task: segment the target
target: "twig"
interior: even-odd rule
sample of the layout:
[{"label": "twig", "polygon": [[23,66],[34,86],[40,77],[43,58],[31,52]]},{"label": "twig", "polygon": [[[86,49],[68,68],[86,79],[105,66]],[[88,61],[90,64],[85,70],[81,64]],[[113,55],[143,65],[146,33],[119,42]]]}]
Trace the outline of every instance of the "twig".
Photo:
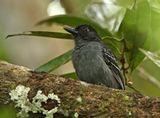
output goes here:
[{"label": "twig", "polygon": [[129,66],[128,64],[128,67],[125,67],[126,61],[125,56],[125,52],[127,49],[125,40],[123,38],[122,42],[123,40],[123,48],[122,52],[121,56],[122,54],[121,59],[122,67],[121,68],[123,73],[124,79],[126,86],[127,86],[136,92],[140,94],[141,94],[141,92],[132,86],[132,85],[129,81],[128,77],[127,77],[126,73],[128,73]]}]

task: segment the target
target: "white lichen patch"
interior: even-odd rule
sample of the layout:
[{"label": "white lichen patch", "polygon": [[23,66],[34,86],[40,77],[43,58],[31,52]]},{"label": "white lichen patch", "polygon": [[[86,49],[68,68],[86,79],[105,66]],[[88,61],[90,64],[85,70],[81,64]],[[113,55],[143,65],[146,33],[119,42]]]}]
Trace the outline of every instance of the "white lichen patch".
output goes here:
[{"label": "white lichen patch", "polygon": [[77,102],[82,103],[82,98],[83,97],[79,96],[76,98]]},{"label": "white lichen patch", "polygon": [[27,99],[28,93],[30,89],[29,87],[25,87],[25,86],[20,85],[18,86],[17,86],[15,90],[13,90],[8,94],[11,96],[11,100],[15,102],[15,107],[21,108],[21,111],[17,114],[20,118],[20,116],[23,118],[24,117],[28,117],[28,112],[31,111],[29,99],[28,98]]},{"label": "white lichen patch", "polygon": [[132,116],[132,112],[130,110],[128,113],[129,116]]},{"label": "white lichen patch", "polygon": [[[28,117],[28,112],[39,113],[41,113],[47,116],[44,118],[53,118],[53,114],[57,112],[61,102],[60,101],[59,97],[53,93],[48,94],[48,96],[44,95],[41,90],[37,91],[37,94],[32,98],[32,102],[29,101],[28,97],[28,93],[30,90],[30,88],[28,87],[26,87],[22,85],[19,85],[15,88],[17,89],[12,90],[9,94],[11,96],[11,100],[14,101],[15,105],[15,107],[21,108],[20,112],[17,115],[22,118],[24,117]],[[52,110],[47,110],[43,108],[42,103],[43,101],[43,103],[47,103],[47,100],[53,100],[57,102],[57,106],[51,109]]]},{"label": "white lichen patch", "polygon": [[[47,95],[49,96],[45,96],[42,92],[43,91],[39,90],[36,95],[33,99],[32,103],[39,109],[35,109],[35,111],[39,110],[44,114],[46,115],[46,118],[52,118],[54,113],[56,113],[58,111],[58,107],[60,106],[60,100],[57,95],[56,95],[52,93]],[[57,101],[58,105],[59,106],[57,106],[50,110],[46,110],[43,108],[41,103],[43,103],[41,102],[47,103],[47,101],[48,99]]]},{"label": "white lichen patch", "polygon": [[78,118],[79,116],[79,115],[76,111],[74,114],[74,118]]},{"label": "white lichen patch", "polygon": [[91,84],[81,81],[80,82],[81,84],[87,87]]}]

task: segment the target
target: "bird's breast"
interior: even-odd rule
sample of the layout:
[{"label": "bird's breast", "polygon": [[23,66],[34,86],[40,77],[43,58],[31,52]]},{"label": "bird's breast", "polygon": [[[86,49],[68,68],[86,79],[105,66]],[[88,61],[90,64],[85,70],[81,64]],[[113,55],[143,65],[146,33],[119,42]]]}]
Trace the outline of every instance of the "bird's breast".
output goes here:
[{"label": "bird's breast", "polygon": [[105,63],[103,59],[101,58],[103,58],[101,46],[100,45],[96,43],[95,44],[91,43],[93,44],[89,44],[82,47],[78,49],[75,49],[73,52],[72,56],[72,60],[74,67],[75,68],[77,72],[90,72],[97,71],[97,69],[101,68],[104,63]]}]

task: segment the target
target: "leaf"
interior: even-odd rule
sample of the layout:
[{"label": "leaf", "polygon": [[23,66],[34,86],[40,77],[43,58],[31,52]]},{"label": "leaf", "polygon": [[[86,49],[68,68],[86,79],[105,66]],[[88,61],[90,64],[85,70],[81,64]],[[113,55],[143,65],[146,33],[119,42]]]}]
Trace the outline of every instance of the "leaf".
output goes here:
[{"label": "leaf", "polygon": [[60,76],[67,78],[77,79],[78,78],[75,72],[70,72],[72,73],[67,73]]},{"label": "leaf", "polygon": [[137,1],[137,3],[133,9],[131,10],[127,9],[125,16],[122,22],[119,30],[120,34],[122,34],[126,43],[127,52],[125,53],[127,58],[127,60],[130,66],[130,69],[133,71],[139,64],[143,59],[144,57],[144,55],[137,49],[141,48],[148,49],[150,45],[151,37],[150,39],[151,31],[151,12],[150,7],[147,1],[148,0],[140,0],[142,1]]},{"label": "leaf", "polygon": [[35,70],[35,71],[40,72],[50,72],[54,70],[60,66],[68,62],[69,60],[70,62],[72,50],[70,50],[65,53],[57,57],[42,65],[36,69]]},{"label": "leaf", "polygon": [[37,25],[48,24],[50,25],[54,23],[65,25],[69,25],[70,26],[75,27],[79,25],[86,24],[93,26],[102,37],[105,36],[112,36],[112,35],[108,30],[103,28],[97,24],[97,23],[85,18],[73,16],[65,15],[56,15],[58,16],[53,16],[43,20],[37,23]]},{"label": "leaf", "polygon": [[139,50],[146,56],[155,64],[160,68],[160,56],[155,53],[145,50],[140,48]]},{"label": "leaf", "polygon": [[17,34],[8,35],[6,38],[9,38],[15,36],[22,36],[20,35],[29,36],[37,36],[46,37],[57,38],[72,39],[72,36],[70,34],[66,33],[55,32],[43,31],[28,31],[23,33]]},{"label": "leaf", "polygon": [[[131,8],[134,4],[135,0],[117,0],[113,2],[115,5],[126,8]],[[112,1],[113,1],[114,0],[112,0]]]},{"label": "leaf", "polygon": [[152,8],[152,10],[153,10],[158,13],[160,13],[160,1],[158,0],[151,0],[149,1]]}]

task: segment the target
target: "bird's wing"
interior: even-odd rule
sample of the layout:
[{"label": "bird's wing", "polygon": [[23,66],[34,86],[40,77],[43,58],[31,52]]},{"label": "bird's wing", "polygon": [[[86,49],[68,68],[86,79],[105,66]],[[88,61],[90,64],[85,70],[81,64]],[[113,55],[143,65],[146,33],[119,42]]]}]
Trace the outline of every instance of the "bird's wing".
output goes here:
[{"label": "bird's wing", "polygon": [[122,89],[125,89],[124,81],[119,68],[117,64],[116,65],[116,60],[115,56],[111,51],[110,49],[106,47],[107,46],[103,44],[102,43],[103,47],[102,51],[105,62],[109,67],[113,73],[113,75],[117,82],[118,82]]}]

